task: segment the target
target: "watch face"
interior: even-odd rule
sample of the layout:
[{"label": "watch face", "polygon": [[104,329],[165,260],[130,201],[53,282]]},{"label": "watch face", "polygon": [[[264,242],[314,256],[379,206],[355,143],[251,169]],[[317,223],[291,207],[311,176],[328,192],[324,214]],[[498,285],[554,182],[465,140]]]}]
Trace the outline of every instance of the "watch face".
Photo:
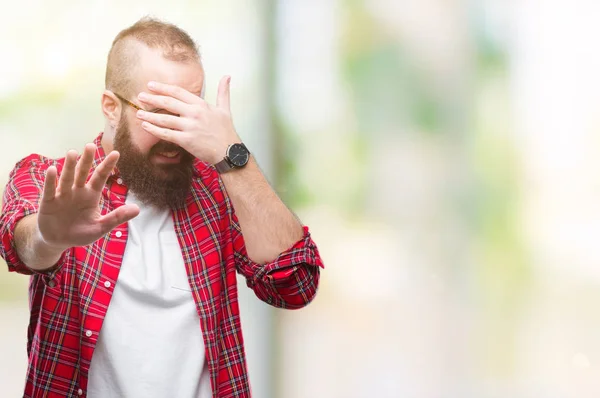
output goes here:
[{"label": "watch face", "polygon": [[237,167],[242,167],[246,165],[249,159],[249,152],[243,144],[236,143],[230,146],[227,154],[230,162]]}]

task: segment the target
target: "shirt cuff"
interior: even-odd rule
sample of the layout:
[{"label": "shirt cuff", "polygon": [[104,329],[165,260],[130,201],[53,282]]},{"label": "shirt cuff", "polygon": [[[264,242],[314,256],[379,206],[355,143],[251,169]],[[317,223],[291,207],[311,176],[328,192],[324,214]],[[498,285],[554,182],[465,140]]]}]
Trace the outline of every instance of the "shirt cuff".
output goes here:
[{"label": "shirt cuff", "polygon": [[316,245],[312,239],[308,227],[304,225],[303,230],[303,237],[288,249],[283,252],[273,261],[262,265],[254,262],[246,256],[238,253],[236,253],[237,260],[242,262],[244,266],[254,269],[254,282],[265,279],[277,279],[289,277],[294,271],[295,267],[302,265],[325,268]]},{"label": "shirt cuff", "polygon": [[4,258],[10,272],[15,272],[27,275],[39,274],[44,276],[44,281],[54,279],[55,275],[60,269],[67,251],[63,252],[57,263],[50,268],[40,271],[29,268],[19,257],[17,251],[15,244],[14,233],[17,223],[27,216],[37,213],[38,209],[30,202],[24,199],[18,199],[11,205],[11,209],[2,215],[2,225],[0,231],[1,237],[0,252],[0,256]]}]

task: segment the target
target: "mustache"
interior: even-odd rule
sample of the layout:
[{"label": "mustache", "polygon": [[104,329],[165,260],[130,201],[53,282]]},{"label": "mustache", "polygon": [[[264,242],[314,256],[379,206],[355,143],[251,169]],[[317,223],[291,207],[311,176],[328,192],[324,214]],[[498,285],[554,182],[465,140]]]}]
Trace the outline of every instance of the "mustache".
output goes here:
[{"label": "mustache", "polygon": [[173,143],[165,141],[160,141],[152,147],[150,151],[150,155],[152,155],[156,154],[160,152],[165,152],[178,151],[185,152],[181,147]]}]

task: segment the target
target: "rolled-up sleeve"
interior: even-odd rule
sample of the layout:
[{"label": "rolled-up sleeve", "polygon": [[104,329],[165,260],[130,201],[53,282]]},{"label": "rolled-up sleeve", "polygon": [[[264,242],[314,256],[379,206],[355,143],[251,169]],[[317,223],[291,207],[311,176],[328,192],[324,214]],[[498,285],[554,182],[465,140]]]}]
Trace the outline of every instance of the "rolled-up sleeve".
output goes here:
[{"label": "rolled-up sleeve", "polygon": [[[36,272],[27,267],[18,256],[14,241],[14,233],[17,223],[26,216],[36,213],[38,209],[47,168],[54,162],[39,155],[30,155],[17,163],[11,172],[3,195],[2,212],[0,216],[0,256],[6,261],[9,271],[30,275]],[[46,275],[55,271],[55,266],[51,269],[44,271]]]},{"label": "rolled-up sleeve", "polygon": [[258,298],[265,302],[278,308],[299,309],[310,303],[316,294],[319,282],[320,268],[324,267],[317,247],[310,235],[308,227],[304,226],[304,233],[302,238],[291,247],[283,252],[273,261],[266,264],[259,264],[254,262],[248,257],[240,227],[235,214],[231,214],[231,227],[236,267],[238,271],[246,278],[247,284],[255,293]]}]

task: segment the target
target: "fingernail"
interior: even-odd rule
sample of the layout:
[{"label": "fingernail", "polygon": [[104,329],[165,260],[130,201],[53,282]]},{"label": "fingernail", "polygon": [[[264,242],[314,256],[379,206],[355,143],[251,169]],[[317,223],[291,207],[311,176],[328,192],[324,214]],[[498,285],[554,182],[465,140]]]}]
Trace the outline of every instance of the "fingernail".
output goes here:
[{"label": "fingernail", "polygon": [[143,122],[142,125],[142,126],[144,129],[148,129],[150,126],[151,125],[147,122]]},{"label": "fingernail", "polygon": [[138,98],[142,100],[143,100],[148,98],[148,94],[144,93],[146,92],[142,92],[138,94]]},{"label": "fingernail", "polygon": [[154,89],[152,88],[156,88],[156,82],[152,81],[151,81],[147,83],[148,87]]},{"label": "fingernail", "polygon": [[228,76],[227,81],[228,84],[230,84],[231,80],[231,76]]},{"label": "fingernail", "polygon": [[140,110],[138,110],[136,114],[138,118],[143,118],[145,113],[144,111]]}]

